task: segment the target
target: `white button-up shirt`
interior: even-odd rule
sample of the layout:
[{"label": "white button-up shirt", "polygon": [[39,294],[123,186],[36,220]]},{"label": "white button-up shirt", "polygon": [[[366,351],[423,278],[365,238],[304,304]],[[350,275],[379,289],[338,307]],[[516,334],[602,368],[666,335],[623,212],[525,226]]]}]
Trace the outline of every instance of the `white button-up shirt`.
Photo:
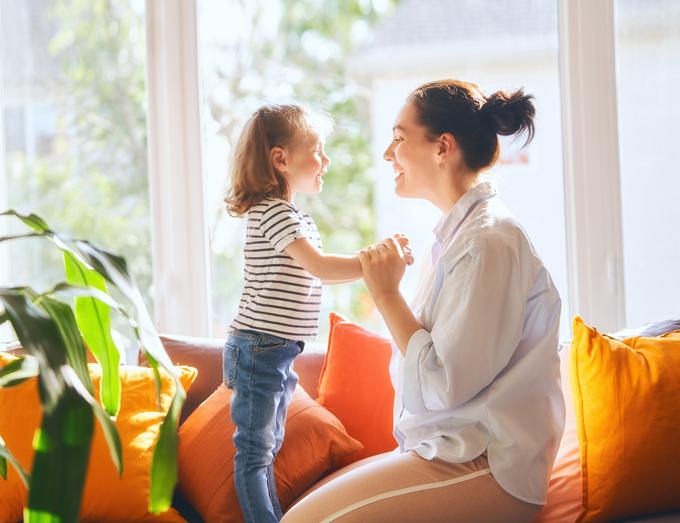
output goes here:
[{"label": "white button-up shirt", "polygon": [[489,182],[482,182],[463,195],[435,227],[436,243],[431,256],[426,259],[412,309],[423,326],[411,336],[404,357],[394,344],[390,369],[395,390],[395,436],[402,451],[413,450],[426,459],[438,458],[450,462],[468,462],[486,451],[491,472],[502,488],[515,497],[534,504],[545,504],[548,480],[564,426],[564,405],[561,391],[558,352],[558,333],[561,303],[554,283],[523,230],[503,207]]}]

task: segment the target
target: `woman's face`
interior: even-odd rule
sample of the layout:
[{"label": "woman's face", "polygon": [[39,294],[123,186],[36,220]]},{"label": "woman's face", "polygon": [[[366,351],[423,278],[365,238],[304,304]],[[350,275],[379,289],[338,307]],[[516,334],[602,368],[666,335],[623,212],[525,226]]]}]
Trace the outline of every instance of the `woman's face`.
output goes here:
[{"label": "woman's face", "polygon": [[438,152],[440,147],[438,143],[430,141],[427,137],[425,128],[418,122],[416,108],[412,103],[407,101],[398,114],[393,129],[393,139],[384,153],[383,158],[392,164],[395,175],[395,191],[398,196],[408,198],[422,198],[429,199],[434,188],[434,175],[437,164]]}]

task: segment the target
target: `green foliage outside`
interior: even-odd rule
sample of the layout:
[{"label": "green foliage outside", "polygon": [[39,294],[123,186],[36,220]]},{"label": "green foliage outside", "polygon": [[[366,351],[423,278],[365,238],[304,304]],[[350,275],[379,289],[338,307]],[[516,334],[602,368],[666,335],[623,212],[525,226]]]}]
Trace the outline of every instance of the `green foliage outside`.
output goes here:
[{"label": "green foliage outside", "polygon": [[[31,156],[22,151],[8,151],[7,168],[10,206],[22,211],[40,213],[56,227],[76,237],[89,237],[126,257],[150,308],[152,304],[152,276],[147,165],[145,81],[146,48],[143,3],[126,0],[44,0],[49,30],[43,35],[51,63],[38,89],[46,94],[45,107],[58,108],[55,135]],[[348,79],[348,62],[379,18],[391,10],[397,1],[348,0],[343,2],[254,0],[229,2],[240,12],[237,22],[225,20],[225,27],[249,28],[244,37],[229,40],[218,49],[222,61],[215,71],[204,72],[205,126],[223,136],[224,156],[229,155],[245,120],[260,103],[284,98],[301,100],[332,115],[335,125],[326,147],[332,162],[321,197],[300,197],[296,203],[316,218],[327,252],[351,253],[376,240],[372,182],[368,173],[371,166],[368,101],[361,89]],[[242,225],[228,222],[221,198],[228,182],[227,173],[220,172],[219,199],[209,202],[208,217],[213,239],[212,270],[215,335],[221,335],[236,307],[241,289]],[[54,280],[55,253],[36,242],[29,257],[10,249],[14,281],[48,285]],[[372,303],[362,282],[327,288],[325,302],[329,307],[373,325],[376,321]],[[212,91],[207,75],[213,75],[220,94]],[[198,2],[199,9],[210,9],[211,2]],[[322,317],[322,328],[327,330],[326,317]],[[272,15],[278,18],[272,30]]]},{"label": "green foliage outside", "polygon": [[[350,254],[376,240],[373,182],[370,177],[371,166],[369,104],[365,90],[353,83],[348,72],[349,62],[377,21],[394,7],[395,1],[379,2],[356,0],[337,2],[282,0],[279,20],[274,30],[259,29],[271,26],[271,1],[250,2],[243,10],[250,18],[238,22],[250,28],[250,38],[235,39],[214,51],[225,59],[216,69],[217,78],[205,89],[211,115],[230,152],[235,144],[244,122],[257,107],[265,102],[294,99],[330,114],[334,122],[334,129],[325,147],[332,162],[325,180],[322,195],[299,195],[295,202],[316,219],[327,252]],[[233,275],[239,273],[242,255],[240,238],[213,254],[213,291],[218,293],[222,307],[216,310],[216,322],[226,322],[236,306],[241,282]],[[362,281],[353,284],[328,287],[324,292],[326,305],[374,327],[378,320],[372,302]],[[318,341],[323,341],[328,329],[326,308],[321,317],[322,334]],[[222,188],[226,191],[227,173],[217,173],[223,177]],[[220,234],[216,226],[212,234]],[[220,205],[218,212],[225,212]]]},{"label": "green foliage outside", "polygon": [[[22,151],[9,151],[7,162],[9,205],[21,211],[39,213],[61,230],[75,237],[89,237],[126,257],[149,306],[152,274],[146,149],[145,32],[143,13],[132,9],[128,0],[56,0],[43,2],[48,24],[46,34],[37,34],[38,45],[46,45],[50,62],[35,90],[42,95],[34,111],[39,112],[57,108],[55,133],[51,140],[39,144],[35,155],[30,156]],[[16,282],[31,281],[43,286],[55,282],[61,255],[35,240],[28,251],[25,243],[10,248],[13,278]]]}]

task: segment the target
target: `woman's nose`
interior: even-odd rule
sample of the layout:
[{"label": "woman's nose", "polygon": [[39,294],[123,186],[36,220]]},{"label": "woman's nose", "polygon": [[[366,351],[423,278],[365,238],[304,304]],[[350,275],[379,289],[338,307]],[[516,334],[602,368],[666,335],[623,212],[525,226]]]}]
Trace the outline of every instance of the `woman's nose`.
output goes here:
[{"label": "woman's nose", "polygon": [[393,157],[394,157],[392,143],[390,143],[385,151],[383,155],[383,159],[386,161],[392,161]]},{"label": "woman's nose", "polygon": [[330,158],[324,153],[322,158],[325,165],[326,166],[330,165],[331,163]]}]

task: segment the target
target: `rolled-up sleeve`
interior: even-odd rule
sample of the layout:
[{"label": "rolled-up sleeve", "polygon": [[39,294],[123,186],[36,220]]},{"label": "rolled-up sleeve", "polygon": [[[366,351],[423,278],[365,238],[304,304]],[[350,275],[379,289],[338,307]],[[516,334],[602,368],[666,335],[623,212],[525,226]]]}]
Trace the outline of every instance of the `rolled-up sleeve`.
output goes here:
[{"label": "rolled-up sleeve", "polygon": [[507,365],[521,338],[525,306],[525,294],[523,288],[526,284],[516,250],[496,236],[477,237],[453,267],[445,267],[446,274],[434,306],[430,331],[421,328],[411,336],[407,346],[404,363],[403,403],[406,409],[412,413],[458,407],[480,393]]},{"label": "rolled-up sleeve", "polygon": [[260,223],[260,231],[265,238],[270,241],[276,251],[282,253],[287,246],[297,239],[306,237],[303,230],[304,225],[300,218],[292,208],[283,203],[275,203],[263,212]]}]

